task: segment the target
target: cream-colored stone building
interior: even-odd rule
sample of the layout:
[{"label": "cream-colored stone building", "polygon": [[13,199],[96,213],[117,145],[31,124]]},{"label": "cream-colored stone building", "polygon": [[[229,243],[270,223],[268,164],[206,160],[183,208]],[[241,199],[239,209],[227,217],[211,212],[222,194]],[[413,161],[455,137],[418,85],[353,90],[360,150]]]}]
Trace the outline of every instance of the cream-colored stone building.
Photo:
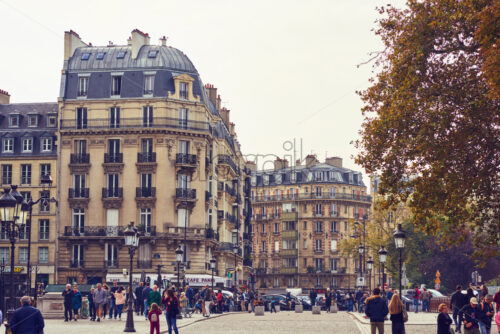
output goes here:
[{"label": "cream-colored stone building", "polygon": [[252,224],[253,246],[253,265],[255,269],[256,281],[255,287],[260,289],[281,288],[324,289],[331,287],[346,289],[353,289],[358,275],[359,257],[344,257],[340,254],[338,246],[341,240],[351,237],[354,231],[354,222],[367,218],[372,198],[366,194],[366,187],[359,172],[343,168],[341,158],[327,158],[324,163],[320,163],[315,156],[309,155],[302,164],[288,166],[288,161],[277,158],[274,164],[274,169],[254,171],[251,178],[251,198],[253,210]]},{"label": "cream-colored stone building", "polygon": [[[48,199],[57,197],[57,142],[56,138],[57,124],[57,103],[10,103],[10,94],[0,89],[0,186],[7,189],[12,185],[18,185],[17,190],[28,200],[37,201],[42,197],[47,199],[33,205],[31,222],[24,227],[16,240],[15,253],[15,284],[23,289],[28,277],[29,266],[31,270],[31,287],[35,287],[35,282],[50,284],[55,283],[55,256],[57,229],[57,204]],[[5,265],[4,272],[10,272],[10,241],[2,222],[0,229],[0,265]],[[50,175],[53,182],[51,186],[43,185],[41,181],[42,175]]]},{"label": "cream-colored stone building", "polygon": [[[233,124],[229,118],[229,110],[223,108],[215,86],[202,84],[199,74],[187,56],[179,50],[167,45],[164,36],[157,45],[151,44],[149,35],[135,29],[126,45],[90,46],[73,31],[65,33],[64,58],[59,103],[60,123],[59,127],[60,201],[61,220],[59,229],[58,282],[92,283],[127,279],[122,272],[129,267],[129,252],[123,242],[123,230],[133,221],[141,233],[140,245],[134,259],[134,273],[156,274],[160,265],[163,278],[174,280],[175,249],[181,244],[185,252],[186,280],[196,287],[209,283],[211,257],[217,258],[216,284],[233,285],[227,278],[227,272],[242,265],[243,219],[245,197],[244,193],[246,172]],[[235,256],[233,249],[235,243],[239,247]],[[240,283],[244,283],[246,277],[239,277]]]}]

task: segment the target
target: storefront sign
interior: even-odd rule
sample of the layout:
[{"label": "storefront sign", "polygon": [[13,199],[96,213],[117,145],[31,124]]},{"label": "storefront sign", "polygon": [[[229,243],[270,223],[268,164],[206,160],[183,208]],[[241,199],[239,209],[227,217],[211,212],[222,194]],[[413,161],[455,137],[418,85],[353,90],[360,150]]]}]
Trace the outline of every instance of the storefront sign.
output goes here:
[{"label": "storefront sign", "polygon": [[[24,271],[25,269],[24,267],[20,266],[15,266],[14,269],[14,273],[20,273]],[[10,273],[11,269],[10,266],[6,266],[4,269],[4,273]]]}]

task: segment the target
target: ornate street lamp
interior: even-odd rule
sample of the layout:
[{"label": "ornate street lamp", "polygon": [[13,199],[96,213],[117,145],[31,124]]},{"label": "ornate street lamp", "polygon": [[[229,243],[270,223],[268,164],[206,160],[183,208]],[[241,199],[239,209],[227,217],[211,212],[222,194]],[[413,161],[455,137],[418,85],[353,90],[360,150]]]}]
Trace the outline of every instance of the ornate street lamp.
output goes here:
[{"label": "ornate street lamp", "polygon": [[179,291],[180,287],[180,264],[183,260],[183,252],[184,254],[182,247],[179,245],[175,251],[176,256],[177,268],[177,288]]},{"label": "ornate street lamp", "polygon": [[214,288],[214,273],[216,265],[216,260],[213,256],[210,260],[210,266],[212,273],[212,292]]},{"label": "ornate street lamp", "polygon": [[384,266],[387,259],[387,252],[384,247],[383,245],[378,252],[379,256],[379,259],[381,264],[382,270],[382,290],[383,296],[385,293],[385,273]]},{"label": "ornate street lamp", "polygon": [[26,214],[21,214],[23,203],[23,197],[17,190],[17,186],[13,185],[9,188],[5,188],[3,194],[0,198],[0,217],[4,227],[5,231],[8,236],[11,243],[10,276],[10,302],[9,309],[7,312],[7,317],[8,323],[6,326],[6,331],[10,330],[10,324],[15,308],[14,281],[14,273],[15,247],[16,239],[19,235],[20,230],[26,222]]},{"label": "ornate street lamp", "polygon": [[126,326],[125,327],[124,332],[136,332],[134,327],[133,314],[133,296],[132,292],[133,276],[133,259],[135,252],[139,246],[139,234],[137,229],[134,225],[134,222],[130,222],[130,225],[124,230],[124,234],[125,244],[128,248],[130,257],[129,280],[129,292],[128,305]]},{"label": "ornate street lamp", "polygon": [[[237,289],[237,256],[239,248],[238,244],[234,244],[233,246],[234,258],[235,259],[234,266],[234,287],[236,291]],[[236,292],[235,290],[234,292]]]},{"label": "ornate street lamp", "polygon": [[371,292],[371,278],[373,267],[374,262],[371,256],[370,256],[367,262],[367,268],[369,271],[369,289]]},{"label": "ornate street lamp", "polygon": [[402,289],[402,252],[405,246],[405,243],[406,235],[402,228],[401,224],[398,224],[397,229],[394,233],[394,238],[396,247],[399,251],[399,291],[401,297]]}]

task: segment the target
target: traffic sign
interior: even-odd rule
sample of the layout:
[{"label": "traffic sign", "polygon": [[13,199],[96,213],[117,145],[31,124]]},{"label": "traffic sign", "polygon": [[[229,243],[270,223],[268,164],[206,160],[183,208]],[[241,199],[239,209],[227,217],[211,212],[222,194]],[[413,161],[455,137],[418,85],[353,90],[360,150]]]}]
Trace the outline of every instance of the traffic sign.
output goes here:
[{"label": "traffic sign", "polygon": [[441,284],[437,283],[435,285],[435,290],[439,290],[440,289],[440,285]]}]

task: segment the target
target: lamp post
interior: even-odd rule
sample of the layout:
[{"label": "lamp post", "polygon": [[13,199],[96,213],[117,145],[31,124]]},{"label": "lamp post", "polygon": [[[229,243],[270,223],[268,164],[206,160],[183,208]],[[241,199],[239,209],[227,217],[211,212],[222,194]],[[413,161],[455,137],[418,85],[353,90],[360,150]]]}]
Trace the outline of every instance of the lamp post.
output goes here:
[{"label": "lamp post", "polygon": [[235,259],[234,266],[234,287],[236,291],[237,289],[237,256],[239,248],[238,244],[234,244],[233,248],[234,256],[234,261]]},{"label": "lamp post", "polygon": [[370,256],[367,262],[367,268],[369,271],[369,289],[371,292],[371,277],[373,268],[373,264],[374,262],[371,256]]},{"label": "lamp post", "polygon": [[406,235],[402,228],[401,224],[398,224],[397,229],[394,233],[394,238],[396,247],[399,251],[399,293],[401,297],[402,289],[402,252],[405,246],[405,243]]},{"label": "lamp post", "polygon": [[385,275],[384,266],[387,259],[387,252],[384,247],[383,245],[378,252],[382,270],[382,293],[384,296],[385,292]]},{"label": "lamp post", "polygon": [[360,244],[358,248],[359,254],[359,263],[360,277],[363,277],[364,272],[363,263],[364,246]]},{"label": "lamp post", "polygon": [[23,201],[23,197],[17,190],[17,186],[13,185],[9,188],[5,188],[3,194],[0,198],[0,218],[3,223],[5,231],[9,238],[11,244],[10,275],[10,302],[9,309],[7,312],[7,317],[8,323],[6,326],[6,333],[10,332],[10,324],[15,308],[14,281],[14,275],[15,247],[16,239],[19,235],[20,231],[26,223],[26,218],[27,214],[25,201]]},{"label": "lamp post", "polygon": [[177,288],[179,291],[180,287],[180,264],[183,260],[183,253],[184,253],[181,246],[179,245],[175,251],[176,255],[177,269]]},{"label": "lamp post", "polygon": [[127,319],[125,328],[123,332],[136,332],[134,327],[133,312],[133,296],[132,292],[133,276],[133,258],[136,251],[139,245],[139,235],[137,229],[134,225],[134,222],[131,222],[129,226],[124,230],[125,245],[128,246],[128,249],[130,257],[129,280],[129,293],[127,315]]},{"label": "lamp post", "polygon": [[214,286],[214,272],[216,265],[216,260],[213,256],[210,260],[210,264],[212,275],[212,285],[211,287],[213,292]]}]

